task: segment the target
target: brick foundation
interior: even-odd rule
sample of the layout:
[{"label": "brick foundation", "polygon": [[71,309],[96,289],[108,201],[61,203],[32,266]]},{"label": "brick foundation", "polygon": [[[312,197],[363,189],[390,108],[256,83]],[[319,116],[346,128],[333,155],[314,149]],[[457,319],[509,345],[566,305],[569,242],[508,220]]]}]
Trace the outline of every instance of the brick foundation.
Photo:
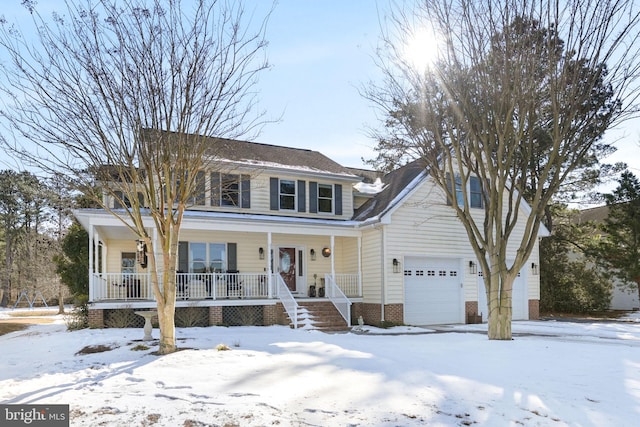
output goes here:
[{"label": "brick foundation", "polygon": [[465,323],[470,324],[474,324],[481,323],[488,319],[483,319],[481,315],[478,314],[479,310],[478,309],[478,301],[465,301]]},{"label": "brick foundation", "polygon": [[[266,326],[278,324],[278,314],[277,312],[278,304],[276,305],[267,305],[263,307],[263,324]],[[278,308],[283,309],[281,303]]]},{"label": "brick foundation", "polygon": [[529,313],[529,319],[532,320],[538,320],[539,318],[539,305],[540,301],[538,300],[530,300],[528,301]]},{"label": "brick foundation", "polygon": [[90,328],[104,328],[104,310],[100,309],[89,309],[88,314],[88,324]]},{"label": "brick foundation", "polygon": [[223,323],[223,311],[221,306],[210,306],[209,309],[209,325],[212,326],[218,325]]},{"label": "brick foundation", "polygon": [[[361,303],[354,303],[352,306],[352,319],[354,319],[354,324],[357,324],[357,320],[359,316],[362,316],[365,324],[372,325],[378,325],[382,322],[381,313],[381,304]],[[403,323],[403,304],[387,304],[385,307],[385,321],[401,324]]]}]

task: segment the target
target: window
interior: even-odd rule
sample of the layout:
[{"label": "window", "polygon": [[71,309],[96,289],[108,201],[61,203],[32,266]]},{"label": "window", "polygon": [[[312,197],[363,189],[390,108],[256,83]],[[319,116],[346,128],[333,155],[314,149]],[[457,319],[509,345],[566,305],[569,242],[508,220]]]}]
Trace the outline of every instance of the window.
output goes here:
[{"label": "window", "polygon": [[[475,176],[469,176],[468,185],[469,205],[472,208],[483,208],[483,194],[481,182],[479,178]],[[464,194],[462,186],[462,180],[460,176],[456,174],[454,183],[455,185],[455,196],[457,205],[461,207],[464,205]],[[449,173],[446,177],[447,188],[451,191],[452,181]],[[451,206],[451,201],[448,196],[447,204]]]},{"label": "window", "polygon": [[327,213],[333,213],[333,186],[328,184],[318,184],[318,212]]},{"label": "window", "polygon": [[225,270],[226,266],[226,245],[223,243],[209,243],[189,242],[189,264],[188,271],[192,273],[220,272]]},{"label": "window", "polygon": [[483,208],[483,198],[481,182],[478,177],[472,176],[470,179],[470,207],[475,208]]},{"label": "window", "polygon": [[215,172],[211,174],[211,205],[216,206],[237,207],[246,208],[250,208],[250,179],[249,175],[230,174]]},{"label": "window", "polygon": [[295,201],[296,199],[296,185],[295,181],[291,180],[279,180],[279,209],[284,210],[296,210],[296,205]]},{"label": "window", "polygon": [[136,256],[135,252],[122,252],[121,255],[121,273],[126,274],[132,274],[136,273]]},{"label": "window", "polygon": [[221,174],[220,191],[221,196],[220,205],[223,206],[240,206],[240,201],[239,197],[240,193],[240,176],[235,174]]},{"label": "window", "polygon": [[[128,194],[121,191],[114,191],[114,209],[131,208],[132,206],[131,201]],[[139,192],[137,194],[138,199],[138,203],[140,207],[145,207],[144,201],[144,197],[143,193]]]}]

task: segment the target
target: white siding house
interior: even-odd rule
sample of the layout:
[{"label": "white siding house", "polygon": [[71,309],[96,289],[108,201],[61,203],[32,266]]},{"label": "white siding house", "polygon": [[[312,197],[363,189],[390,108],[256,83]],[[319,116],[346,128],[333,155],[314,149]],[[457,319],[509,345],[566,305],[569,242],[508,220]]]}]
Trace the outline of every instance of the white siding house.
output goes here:
[{"label": "white siding house", "polygon": [[[388,322],[422,325],[474,321],[486,311],[481,273],[474,268],[475,258],[464,230],[444,196],[416,161],[374,181],[376,173],[343,167],[316,151],[210,138],[212,144],[222,144],[216,151],[229,154],[225,159],[233,165],[236,194],[229,194],[214,185],[222,176],[219,171],[203,171],[203,176],[213,184],[185,214],[181,230],[176,280],[179,287],[178,309],[197,308],[208,313],[208,324],[232,324],[245,307],[256,308],[258,315],[251,318],[254,324],[286,323],[285,310],[293,317],[290,307],[321,300],[331,301],[342,316],[345,325],[354,324],[360,316],[369,324]],[[99,209],[78,209],[74,215],[89,233],[91,265],[90,278],[90,320],[94,326],[102,326],[112,312],[125,309],[149,309],[156,306],[145,269],[135,261],[136,238],[113,216]],[[517,281],[514,304],[514,319],[538,318],[539,277],[526,267]],[[527,265],[539,264],[537,246]],[[150,236],[154,235],[151,219],[146,224]]]}]

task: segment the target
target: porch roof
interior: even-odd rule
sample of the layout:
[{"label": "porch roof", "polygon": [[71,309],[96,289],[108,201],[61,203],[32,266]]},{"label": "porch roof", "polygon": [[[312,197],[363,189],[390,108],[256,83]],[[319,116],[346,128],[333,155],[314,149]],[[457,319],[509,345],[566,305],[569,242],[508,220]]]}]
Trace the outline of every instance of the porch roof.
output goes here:
[{"label": "porch roof", "polygon": [[[185,211],[181,228],[183,230],[224,231],[237,230],[245,232],[311,235],[318,235],[352,237],[360,237],[359,221],[290,217],[285,216],[201,211]],[[124,225],[122,220],[102,209],[77,209],[73,213],[82,226],[88,231],[93,226],[103,238],[118,240],[135,238],[132,232]],[[144,221],[145,227],[153,229],[154,223],[150,216],[145,216]],[[122,209],[113,211],[122,214],[123,219],[127,216],[126,211]]]}]

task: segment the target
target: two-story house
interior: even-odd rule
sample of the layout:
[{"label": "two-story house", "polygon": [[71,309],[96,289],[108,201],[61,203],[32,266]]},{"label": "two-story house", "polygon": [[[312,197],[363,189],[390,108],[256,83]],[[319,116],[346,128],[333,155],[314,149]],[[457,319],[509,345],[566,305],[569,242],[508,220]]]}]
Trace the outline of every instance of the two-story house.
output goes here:
[{"label": "two-story house", "polygon": [[[343,325],[353,324],[361,316],[367,324],[378,324],[383,321],[420,325],[467,322],[486,312],[483,282],[464,230],[457,220],[444,195],[431,181],[427,172],[414,162],[378,179],[373,172],[343,167],[317,151],[211,138],[218,156],[233,166],[225,172],[204,170],[198,178],[204,183],[185,214],[181,229],[177,270],[177,310],[198,310],[205,315],[205,324],[269,324],[286,322],[285,310],[296,325],[300,305],[313,312],[313,302],[327,301],[341,314]],[[154,308],[155,304],[144,265],[137,260],[136,238],[112,215],[100,209],[78,209],[74,215],[89,233],[91,265],[90,278],[90,321],[93,326],[104,326],[117,310]],[[513,304],[514,319],[537,318],[539,297],[538,254],[537,248],[515,284]],[[314,313],[308,314],[299,324],[312,325]],[[153,223],[149,221],[149,235],[153,236]],[[123,208],[113,201],[106,201],[115,208]]]}]

